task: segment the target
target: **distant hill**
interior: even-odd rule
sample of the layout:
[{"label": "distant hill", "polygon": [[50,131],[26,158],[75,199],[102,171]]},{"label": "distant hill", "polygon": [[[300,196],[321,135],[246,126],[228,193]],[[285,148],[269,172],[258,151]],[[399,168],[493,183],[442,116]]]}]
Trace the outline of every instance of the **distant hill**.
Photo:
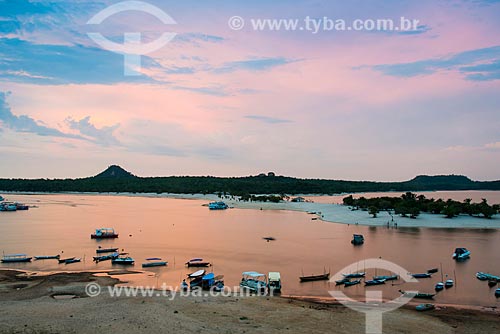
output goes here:
[{"label": "distant hill", "polygon": [[457,175],[441,175],[433,176],[421,175],[407,181],[396,182],[351,181],[319,179],[305,179],[281,176],[272,173],[241,177],[182,176],[156,177],[140,177],[136,176],[117,165],[112,165],[102,172],[94,176],[76,179],[0,179],[0,191],[60,192],[121,192],[144,193],[227,193],[234,195],[261,194],[328,194],[362,192],[373,192],[396,191],[400,192],[411,191],[456,190],[500,190],[500,181],[474,181],[465,176]]},{"label": "distant hill", "polygon": [[117,165],[112,165],[107,168],[107,169],[100,173],[94,176],[94,178],[109,178],[113,179],[122,178],[136,178],[136,176]]}]

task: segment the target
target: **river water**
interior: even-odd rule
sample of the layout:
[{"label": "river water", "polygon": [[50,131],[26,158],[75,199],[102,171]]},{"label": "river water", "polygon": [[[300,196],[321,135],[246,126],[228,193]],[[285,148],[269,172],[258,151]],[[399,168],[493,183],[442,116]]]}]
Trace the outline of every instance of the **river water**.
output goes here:
[{"label": "river water", "polygon": [[[138,197],[61,194],[57,195],[6,195],[8,199],[36,206],[27,211],[0,212],[0,248],[5,254],[26,253],[31,256],[60,254],[64,257],[82,257],[83,262],[65,265],[53,260],[34,261],[26,264],[1,264],[1,267],[34,271],[87,270],[115,269],[119,267],[107,261],[96,264],[92,260],[97,247],[119,247],[136,259],[136,265],[127,269],[142,270],[141,265],[147,257],[160,257],[169,262],[168,267],[148,269],[145,274],[128,277],[130,284],[156,286],[165,283],[170,286],[177,286],[190,270],[183,265],[190,258],[201,257],[214,264],[209,270],[225,276],[226,286],[238,286],[243,271],[280,271],[284,285],[283,294],[329,296],[328,290],[343,289],[348,296],[363,297],[367,289],[384,291],[384,298],[391,299],[399,295],[398,290],[418,290],[422,292],[433,292],[435,283],[441,280],[441,272],[428,279],[420,279],[419,283],[406,283],[388,284],[366,288],[362,285],[341,289],[328,281],[299,283],[299,275],[319,274],[329,270],[333,274],[352,263],[372,258],[379,258],[394,262],[412,273],[423,272],[431,268],[442,267],[443,273],[457,282],[453,288],[440,292],[435,299],[439,303],[462,304],[488,306],[500,305],[500,301],[494,297],[494,288],[475,278],[475,272],[482,271],[500,275],[500,232],[494,229],[441,229],[369,227],[331,223],[312,219],[307,213],[269,210],[230,209],[222,211],[211,211],[204,205],[208,201]],[[118,239],[97,241],[89,238],[94,228],[113,227],[120,235]],[[459,263],[450,258],[455,247],[465,247],[472,251],[471,260]],[[353,232],[365,235],[365,245],[355,247],[350,244]],[[493,203],[499,194],[471,192],[479,198],[486,197]],[[368,269],[367,276],[389,274],[382,270]],[[452,198],[460,199],[466,192],[456,192]],[[264,236],[276,237],[276,241],[266,242]],[[331,198],[324,203],[335,202]]]}]

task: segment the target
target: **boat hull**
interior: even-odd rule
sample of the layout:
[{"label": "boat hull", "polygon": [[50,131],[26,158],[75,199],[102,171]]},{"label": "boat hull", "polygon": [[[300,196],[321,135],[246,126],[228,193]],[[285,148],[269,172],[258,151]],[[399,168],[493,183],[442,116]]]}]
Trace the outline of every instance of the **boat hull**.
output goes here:
[{"label": "boat hull", "polygon": [[4,263],[14,263],[27,262],[31,262],[32,258],[30,256],[29,258],[19,259],[2,259],[1,262]]},{"label": "boat hull", "polygon": [[147,267],[154,267],[163,266],[167,266],[167,262],[163,261],[159,262],[145,263],[144,264],[143,262],[142,267],[146,268]]},{"label": "boat hull", "polygon": [[327,274],[317,275],[308,276],[304,276],[300,277],[300,282],[307,282],[324,280],[328,280],[330,275],[328,272]]}]

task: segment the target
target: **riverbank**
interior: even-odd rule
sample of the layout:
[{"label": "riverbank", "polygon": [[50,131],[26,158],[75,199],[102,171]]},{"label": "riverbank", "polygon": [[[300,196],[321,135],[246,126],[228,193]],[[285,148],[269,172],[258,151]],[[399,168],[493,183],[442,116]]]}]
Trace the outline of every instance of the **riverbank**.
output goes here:
[{"label": "riverbank", "polygon": [[[26,275],[20,272],[1,270],[0,275],[0,323],[0,333],[93,333],[97,332],[146,333],[160,332],[165,333],[280,333],[284,330],[288,333],[365,333],[364,315],[327,300],[316,300],[303,297],[286,298],[274,297],[181,297],[171,300],[164,297],[111,297],[104,294],[91,298],[79,294],[72,299],[57,299],[52,296],[56,293],[73,293],[90,282],[97,282],[103,286],[116,284],[119,280],[96,276],[92,273],[56,273],[35,278],[36,284],[21,286],[26,283]],[[500,329],[500,318],[497,310],[485,311],[439,307],[435,310],[424,313],[417,312],[411,308],[404,308],[385,314],[383,320],[383,333],[495,333]]]}]

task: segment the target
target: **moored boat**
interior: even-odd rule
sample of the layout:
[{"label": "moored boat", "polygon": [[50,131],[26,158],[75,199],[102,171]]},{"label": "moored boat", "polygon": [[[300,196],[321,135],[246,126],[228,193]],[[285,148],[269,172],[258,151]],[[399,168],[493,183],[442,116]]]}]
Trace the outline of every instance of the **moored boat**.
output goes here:
[{"label": "moored boat", "polygon": [[254,271],[242,272],[242,278],[240,283],[240,287],[257,293],[265,293],[268,285],[267,283],[267,279],[266,275]]},{"label": "moored boat", "polygon": [[406,296],[409,296],[414,298],[423,299],[433,299],[436,294],[431,293],[411,292],[407,292],[400,290],[399,291],[399,292]]},{"label": "moored boat", "polygon": [[21,203],[14,203],[16,206],[16,210],[28,210],[29,208],[29,206]]},{"label": "moored boat", "polygon": [[453,279],[450,279],[446,280],[446,281],[444,285],[445,285],[445,288],[449,288],[453,287],[454,283],[454,280]]},{"label": "moored boat", "polygon": [[381,279],[379,280],[369,280],[365,281],[365,286],[369,286],[385,284],[385,279]]},{"label": "moored boat", "polygon": [[351,243],[354,245],[362,245],[364,242],[364,236],[360,234],[353,234],[353,239],[352,237]]},{"label": "moored boat", "polygon": [[71,257],[67,258],[61,259],[59,257],[58,262],[60,263],[66,263],[66,261],[70,261],[75,259],[77,257]]},{"label": "moored boat", "polygon": [[91,238],[94,239],[101,239],[114,238],[118,238],[119,234],[115,232],[113,228],[99,228],[95,230],[95,233],[91,234]]},{"label": "moored boat", "polygon": [[488,273],[481,272],[477,272],[476,275],[477,279],[486,281],[487,280],[491,280],[493,279],[500,280],[500,276],[493,275]]},{"label": "moored boat", "polygon": [[142,262],[142,267],[154,267],[163,266],[167,266],[168,261],[162,261],[162,259],[160,258],[149,258],[145,259],[149,262],[143,263]]},{"label": "moored boat", "polygon": [[496,298],[500,297],[500,288],[499,288],[495,290],[495,297],[498,297]]},{"label": "moored boat", "polygon": [[112,264],[131,265],[135,264],[135,260],[131,257],[125,254],[122,254],[117,257],[113,259],[112,260]]},{"label": "moored boat", "polygon": [[68,264],[74,263],[81,262],[81,258],[75,258],[71,259],[64,260],[66,261],[63,263]]},{"label": "moored boat", "polygon": [[113,253],[118,251],[118,248],[100,248],[96,249],[96,251],[97,254],[102,253]]},{"label": "moored boat", "polygon": [[488,281],[488,285],[491,287],[493,287],[497,285],[499,281],[496,279],[489,279]]},{"label": "moored boat", "polygon": [[193,273],[187,274],[188,278],[194,278],[203,276],[205,274],[205,270],[201,269],[202,270],[199,270]]},{"label": "moored boat", "polygon": [[350,281],[350,279],[348,278],[342,278],[344,279],[337,280],[335,281],[336,285],[341,285],[345,284],[345,283]]},{"label": "moored boat", "polygon": [[55,259],[59,259],[60,257],[60,255],[47,255],[43,256],[34,256],[34,259],[37,260]]},{"label": "moored boat", "polygon": [[10,254],[8,255],[3,255],[3,257],[1,261],[3,263],[10,263],[27,262],[31,262],[32,257],[29,257],[25,254]]},{"label": "moored boat", "polygon": [[437,268],[434,268],[427,270],[427,273],[434,274],[432,273],[436,273],[440,270]]},{"label": "moored boat", "polygon": [[365,277],[366,272],[356,272],[358,273],[342,274],[345,278],[361,278]]},{"label": "moored boat", "polygon": [[461,247],[463,248],[456,248],[452,256],[453,259],[458,260],[464,260],[469,258],[471,254],[471,252],[465,248]]},{"label": "moored boat", "polygon": [[93,257],[93,261],[97,262],[97,263],[102,261],[111,260],[117,258],[119,255],[119,253],[115,252],[110,254],[105,255],[95,256]]},{"label": "moored boat", "polygon": [[328,280],[330,276],[330,272],[326,273],[317,275],[301,276],[300,277],[300,282],[307,282],[324,280]]},{"label": "moored boat", "polygon": [[383,280],[388,281],[397,280],[399,279],[399,275],[382,275],[378,276],[373,276],[373,280]]},{"label": "moored boat", "polygon": [[415,274],[411,274],[412,277],[417,278],[430,278],[432,275],[432,273],[417,273]]},{"label": "moored boat", "polygon": [[187,267],[208,267],[212,264],[209,262],[205,261],[204,262],[202,258],[193,258],[185,263],[186,266],[187,264]]},{"label": "moored boat", "polygon": [[445,285],[443,282],[438,282],[435,286],[435,290],[438,291],[442,291],[444,289]]},{"label": "moored boat", "polygon": [[417,311],[426,311],[435,309],[435,305],[433,304],[428,303],[424,304],[419,304],[416,308]]},{"label": "moored boat", "polygon": [[212,202],[208,204],[209,209],[212,210],[223,210],[228,209],[228,205],[225,203],[221,201],[215,201],[217,202]]},{"label": "moored boat", "polygon": [[269,272],[268,275],[268,281],[269,289],[271,292],[275,292],[280,293],[281,291],[282,286],[281,283],[281,277],[279,272]]},{"label": "moored boat", "polygon": [[350,281],[344,283],[344,286],[347,287],[359,284],[361,283],[361,279],[358,279]]}]

